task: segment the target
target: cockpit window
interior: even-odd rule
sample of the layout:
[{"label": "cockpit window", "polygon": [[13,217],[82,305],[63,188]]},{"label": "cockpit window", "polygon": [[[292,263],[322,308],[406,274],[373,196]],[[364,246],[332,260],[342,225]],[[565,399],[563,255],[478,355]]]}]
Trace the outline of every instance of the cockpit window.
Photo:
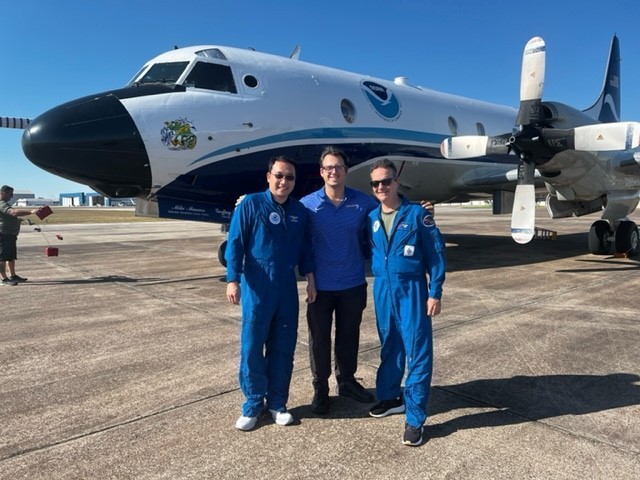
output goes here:
[{"label": "cockpit window", "polygon": [[161,63],[155,64],[149,69],[145,75],[135,82],[141,84],[148,83],[176,83],[178,79],[184,71],[188,64],[188,62],[173,62],[169,63]]},{"label": "cockpit window", "polygon": [[196,55],[208,58],[224,60],[228,60],[227,59],[223,53],[217,48],[213,48],[211,49],[207,49],[199,51],[196,52]]},{"label": "cockpit window", "polygon": [[237,90],[230,67],[228,66],[211,63],[201,62],[197,62],[187,77],[184,83],[185,86],[233,93],[237,93]]}]

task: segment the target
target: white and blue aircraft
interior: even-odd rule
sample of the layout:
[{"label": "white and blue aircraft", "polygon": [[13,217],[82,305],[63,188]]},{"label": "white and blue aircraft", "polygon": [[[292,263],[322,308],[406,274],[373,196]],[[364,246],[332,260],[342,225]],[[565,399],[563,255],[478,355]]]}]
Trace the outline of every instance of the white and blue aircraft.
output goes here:
[{"label": "white and blue aircraft", "polygon": [[295,193],[298,197],[322,185],[318,165],[319,154],[326,145],[336,145],[347,153],[350,163],[349,186],[369,191],[369,164],[383,157],[397,162],[402,193],[414,200],[428,199],[434,202],[460,201],[475,198],[493,198],[494,214],[514,211],[512,233],[517,242],[530,241],[534,227],[534,188],[546,188],[548,213],[555,218],[601,212],[602,218],[594,223],[587,238],[591,253],[630,252],[638,248],[638,228],[626,218],[636,208],[640,195],[639,124],[620,122],[620,63],[618,39],[613,37],[603,90],[593,106],[583,111],[560,103],[541,101],[544,74],[545,43],[536,36],[524,50],[520,110],[412,86],[402,77],[389,81],[299,61],[297,48],[289,58],[218,45],[173,49],[147,62],[126,87],[70,101],[20,125],[5,118],[1,124],[25,129],[22,144],[25,155],[36,165],[49,172],[90,187],[112,198],[137,197],[137,215],[228,223],[238,196],[264,189],[267,160],[274,155],[286,154],[298,162]]}]

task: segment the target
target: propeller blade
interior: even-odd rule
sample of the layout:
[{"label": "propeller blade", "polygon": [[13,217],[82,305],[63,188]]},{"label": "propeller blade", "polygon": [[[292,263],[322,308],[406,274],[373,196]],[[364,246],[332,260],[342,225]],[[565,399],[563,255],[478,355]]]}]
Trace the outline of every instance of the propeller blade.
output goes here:
[{"label": "propeller blade", "polygon": [[541,101],[543,90],[545,74],[546,48],[543,38],[535,37],[528,41],[524,49],[522,65],[520,93],[520,106],[516,123],[519,125],[528,125],[538,123],[544,119]]},{"label": "propeller blade", "polygon": [[614,123],[597,124],[578,127],[574,128],[574,148],[577,150],[590,151],[610,151],[627,150],[640,147],[640,123],[634,122],[618,122]]},{"label": "propeller blade", "polygon": [[540,37],[534,37],[527,42],[524,50],[521,76],[520,101],[541,99],[543,91],[545,72],[546,48],[544,40]]},{"label": "propeller blade", "polygon": [[0,117],[0,128],[7,128],[26,129],[31,122],[31,119],[24,118],[8,117]]},{"label": "propeller blade", "polygon": [[505,155],[509,153],[509,138],[511,134],[492,137],[486,136],[465,136],[449,137],[442,142],[440,148],[443,157],[449,159],[458,159],[478,157],[494,154],[500,154]]},{"label": "propeller blade", "polygon": [[449,159],[456,159],[478,157],[486,155],[489,137],[485,136],[457,136],[455,137],[449,137],[442,142],[440,148],[443,157]]},{"label": "propeller blade", "polygon": [[527,162],[522,162],[519,168],[519,177],[515,192],[511,223],[511,236],[518,244],[525,244],[531,241],[535,232],[535,195],[534,180],[535,166]]}]

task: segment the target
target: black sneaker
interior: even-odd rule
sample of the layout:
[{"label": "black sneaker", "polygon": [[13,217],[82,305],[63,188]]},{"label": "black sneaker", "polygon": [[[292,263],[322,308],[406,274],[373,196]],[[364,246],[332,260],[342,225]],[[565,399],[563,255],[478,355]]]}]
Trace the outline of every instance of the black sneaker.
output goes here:
[{"label": "black sneaker", "polygon": [[14,276],[9,277],[9,281],[10,280],[16,283],[22,283],[27,281],[27,278],[24,278],[17,275],[12,275]]},{"label": "black sneaker", "polygon": [[17,284],[18,283],[14,281],[9,278],[2,279],[2,282],[1,282],[3,286],[16,286]]},{"label": "black sneaker", "polygon": [[338,395],[351,398],[359,402],[366,403],[370,403],[374,401],[374,396],[369,392],[360,384],[356,380],[340,383],[338,386]]},{"label": "black sneaker", "polygon": [[328,394],[324,393],[316,392],[314,395],[311,405],[311,411],[316,414],[323,415],[329,412],[330,408],[330,400]]},{"label": "black sneaker", "polygon": [[370,416],[378,418],[384,417],[392,414],[401,413],[405,412],[405,406],[402,397],[381,401],[372,407],[369,412]]},{"label": "black sneaker", "polygon": [[420,446],[423,442],[423,426],[416,428],[408,424],[405,424],[405,430],[403,440],[403,445],[414,446]]}]

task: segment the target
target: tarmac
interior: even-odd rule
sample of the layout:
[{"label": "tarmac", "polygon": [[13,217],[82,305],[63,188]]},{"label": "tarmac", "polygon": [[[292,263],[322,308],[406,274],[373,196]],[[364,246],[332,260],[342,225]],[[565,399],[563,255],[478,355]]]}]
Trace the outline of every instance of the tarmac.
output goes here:
[{"label": "tarmac", "polygon": [[[640,479],[640,321],[638,317],[639,259],[587,254],[587,232],[595,216],[551,221],[541,209],[537,226],[559,232],[556,239],[537,239],[527,245],[517,245],[509,238],[509,216],[492,216],[488,209],[436,206],[436,219],[447,241],[448,267],[441,314],[434,319],[435,366],[424,445],[415,448],[402,445],[404,415],[375,419],[367,414],[371,405],[336,396],[332,377],[332,411],[324,417],[313,414],[309,406],[313,393],[309,368],[305,307],[301,305],[298,343],[288,406],[297,421],[283,428],[264,416],[254,431],[242,432],[233,428],[243,400],[237,378],[240,308],[226,303],[224,269],[217,261],[217,246],[225,239],[218,225],[178,221],[90,225],[44,225],[41,232],[24,225],[19,238],[18,274],[30,278],[26,284],[0,288],[2,311],[0,326],[0,479],[11,479],[563,479]],[[358,378],[373,394],[380,352],[369,279],[369,300],[361,330]],[[45,246],[59,247],[59,257],[45,257]]]}]

